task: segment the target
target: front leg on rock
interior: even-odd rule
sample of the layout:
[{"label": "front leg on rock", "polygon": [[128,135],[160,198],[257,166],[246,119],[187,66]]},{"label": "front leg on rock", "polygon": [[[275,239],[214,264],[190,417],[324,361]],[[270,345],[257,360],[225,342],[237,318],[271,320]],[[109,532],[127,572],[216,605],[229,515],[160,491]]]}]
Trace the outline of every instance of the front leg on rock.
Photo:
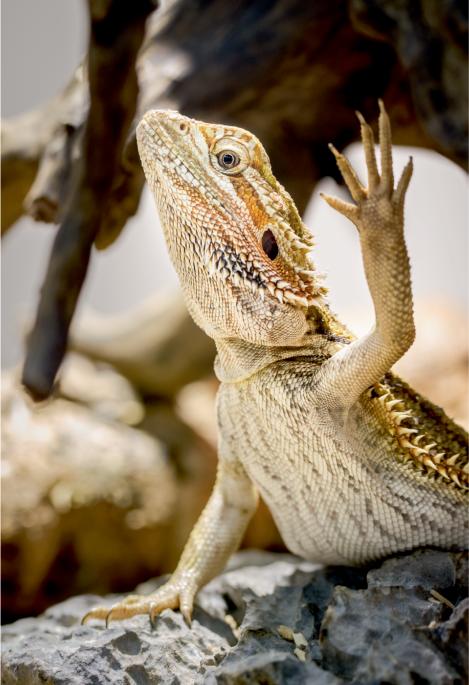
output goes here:
[{"label": "front leg on rock", "polygon": [[359,117],[368,173],[369,188],[362,186],[348,160],[334,148],[330,146],[346,184],[356,204],[350,204],[336,198],[324,196],[329,205],[351,220],[358,227],[365,272],[375,311],[375,325],[371,333],[357,340],[336,354],[323,365],[319,378],[320,388],[326,402],[348,406],[354,403],[367,388],[378,382],[394,363],[398,361],[412,344],[415,334],[409,260],[404,237],[404,199],[412,173],[412,159],[405,168],[396,189],[394,187],[390,122],[381,102],[379,123],[381,156],[381,177],[378,172],[372,130],[360,114]]},{"label": "front leg on rock", "polygon": [[83,617],[82,624],[92,618],[105,620],[107,625],[110,620],[120,620],[140,614],[148,614],[152,625],[157,615],[167,608],[175,609],[179,608],[187,623],[190,624],[195,595],[202,586],[222,571],[230,555],[236,551],[250,519],[257,505],[258,495],[239,461],[232,459],[221,459],[219,465],[216,482],[210,498],[190,536],[177,567],[168,582],[147,596],[132,595],[111,607],[98,606],[94,608]]}]

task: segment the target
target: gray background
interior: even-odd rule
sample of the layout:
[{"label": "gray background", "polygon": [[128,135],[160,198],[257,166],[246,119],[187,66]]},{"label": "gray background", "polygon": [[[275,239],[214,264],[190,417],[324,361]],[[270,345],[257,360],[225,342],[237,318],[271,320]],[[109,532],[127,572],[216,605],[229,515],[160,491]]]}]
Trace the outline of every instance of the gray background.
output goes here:
[{"label": "gray background", "polygon": [[[428,300],[449,300],[455,307],[466,308],[468,295],[467,264],[468,260],[467,227],[468,216],[466,175],[452,163],[434,153],[407,148],[398,148],[395,152],[396,171],[401,170],[409,154],[414,156],[415,170],[408,196],[406,216],[407,232],[417,306]],[[87,33],[84,0],[2,0],[2,116],[11,116],[29,109],[48,99],[64,86],[86,49]],[[177,278],[168,260],[151,197],[145,191],[138,215],[130,222],[116,244],[103,253],[94,253],[90,272],[80,303],[80,310],[91,308],[106,313],[120,312],[130,308],[156,290],[177,288]],[[329,178],[317,187],[307,212],[306,221],[316,238],[314,259],[320,269],[327,272],[333,307],[358,334],[367,330],[372,322],[372,309],[363,274],[355,228],[333,212],[319,197],[320,191],[332,194],[343,194]],[[22,353],[22,330],[33,313],[55,228],[23,217],[2,242],[2,362],[6,367],[18,363]],[[355,145],[348,151],[353,162],[363,173],[363,163],[359,146]]]}]

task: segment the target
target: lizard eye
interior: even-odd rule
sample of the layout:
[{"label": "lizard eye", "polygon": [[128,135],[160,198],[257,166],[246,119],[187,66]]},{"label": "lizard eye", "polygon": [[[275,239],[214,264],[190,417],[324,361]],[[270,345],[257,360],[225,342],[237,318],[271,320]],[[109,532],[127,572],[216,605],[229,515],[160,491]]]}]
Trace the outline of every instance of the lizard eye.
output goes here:
[{"label": "lizard eye", "polygon": [[217,158],[220,165],[222,167],[225,169],[232,169],[236,167],[240,162],[240,158],[233,152],[228,150],[224,150],[217,154]]},{"label": "lizard eye", "polygon": [[243,143],[231,135],[216,140],[210,151],[210,162],[216,171],[228,175],[236,176],[240,174],[247,168],[251,161],[249,151]]},{"label": "lizard eye", "polygon": [[273,260],[277,257],[279,250],[277,242],[270,228],[264,232],[261,242],[263,250],[268,257]]}]

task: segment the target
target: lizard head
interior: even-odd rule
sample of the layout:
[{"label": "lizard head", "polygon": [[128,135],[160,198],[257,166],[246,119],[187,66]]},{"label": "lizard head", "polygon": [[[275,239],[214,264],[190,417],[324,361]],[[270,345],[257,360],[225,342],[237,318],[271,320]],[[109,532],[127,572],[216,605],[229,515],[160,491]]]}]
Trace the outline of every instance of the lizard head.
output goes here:
[{"label": "lizard head", "polygon": [[146,177],[156,201],[171,259],[178,273],[189,310],[198,324],[213,338],[235,337],[258,344],[287,345],[298,343],[307,331],[306,315],[309,307],[316,304],[325,290],[318,282],[307,255],[313,244],[311,236],[300,217],[292,199],[273,175],[268,157],[262,145],[253,134],[236,127],[203,123],[171,111],[155,110],[147,113],[137,127],[138,147]]}]

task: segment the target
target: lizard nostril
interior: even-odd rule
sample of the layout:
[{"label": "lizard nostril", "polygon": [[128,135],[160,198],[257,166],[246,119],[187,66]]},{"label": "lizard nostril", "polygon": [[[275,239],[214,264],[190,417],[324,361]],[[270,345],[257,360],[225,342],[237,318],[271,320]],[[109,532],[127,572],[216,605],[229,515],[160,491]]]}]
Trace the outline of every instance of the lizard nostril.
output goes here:
[{"label": "lizard nostril", "polygon": [[187,123],[183,122],[182,121],[179,125],[179,131],[182,133],[187,133],[188,129],[188,127]]}]

